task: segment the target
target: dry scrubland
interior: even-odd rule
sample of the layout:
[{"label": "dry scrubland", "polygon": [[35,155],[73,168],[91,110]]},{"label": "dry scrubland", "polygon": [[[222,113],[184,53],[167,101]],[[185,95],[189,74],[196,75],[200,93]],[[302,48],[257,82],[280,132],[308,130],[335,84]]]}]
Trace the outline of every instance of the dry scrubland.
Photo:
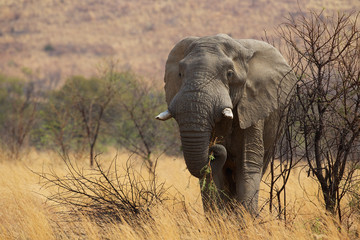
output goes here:
[{"label": "dry scrubland", "polygon": [[270,1],[266,0],[250,0],[244,1],[228,0],[222,1],[214,0],[202,1],[182,0],[160,1],[137,0],[129,1],[95,0],[78,1],[66,0],[43,0],[39,1],[17,0],[0,0],[0,71],[7,75],[23,77],[31,72],[31,78],[38,80],[43,80],[42,84],[51,81],[55,84],[64,81],[67,77],[75,75],[83,75],[87,77],[96,74],[96,66],[103,58],[112,58],[119,59],[121,68],[125,70],[131,70],[149,80],[155,79],[161,88],[165,61],[170,50],[180,39],[191,35],[202,36],[220,33],[226,33],[231,35],[235,38],[251,38],[260,39],[264,37],[264,30],[269,36],[274,35],[275,27],[290,15],[296,16],[300,14],[300,6],[303,11],[324,9],[327,13],[360,9],[360,0],[301,0],[297,1],[289,0]]},{"label": "dry scrubland", "polygon": [[[90,76],[96,73],[96,65],[105,58],[119,58],[121,68],[125,70],[129,69],[149,79],[157,79],[157,85],[162,87],[162,78],[165,61],[169,51],[178,40],[189,35],[211,35],[221,32],[229,34],[236,38],[261,38],[265,29],[270,36],[274,33],[274,27],[283,22],[284,16],[301,14],[298,8],[330,11],[346,11],[359,9],[360,4],[359,0],[336,0],[320,1],[310,0],[292,1],[288,0],[274,1],[263,0],[241,1],[227,0],[195,1],[185,0],[163,1],[122,1],[100,0],[75,1],[67,0],[60,1],[54,0],[30,1],[26,0],[0,0],[0,72],[12,76],[18,76],[45,84],[51,83],[50,88],[76,74]],[[20,161],[15,161],[0,153],[0,239],[358,239],[360,231],[360,221],[359,216],[343,220],[342,226],[325,212],[317,182],[307,175],[306,168],[295,169],[287,185],[287,221],[276,219],[276,213],[270,214],[266,203],[269,196],[267,183],[262,184],[260,207],[264,206],[259,218],[253,219],[245,214],[241,219],[232,214],[215,213],[207,216],[203,214],[199,187],[197,180],[188,173],[183,160],[164,156],[160,158],[157,170],[159,181],[165,181],[165,186],[170,187],[168,194],[177,198],[176,205],[171,201],[151,207],[149,217],[128,223],[123,222],[99,223],[83,215],[69,213],[70,206],[55,206],[53,202],[45,200],[55,189],[42,188],[40,177],[33,172],[55,172],[60,175],[67,175],[66,166],[56,153],[44,152],[31,152]],[[116,153],[111,153],[100,156],[101,164],[108,166]],[[75,159],[80,168],[88,169],[88,158],[82,157]],[[125,153],[118,155],[118,164],[123,166],[130,156]],[[141,174],[146,178],[148,175],[144,167]],[[346,206],[348,199],[344,199],[341,206]],[[344,228],[351,224],[350,230]]]},{"label": "dry scrubland", "polygon": [[[0,239],[356,239],[354,232],[360,232],[360,225],[357,219],[352,219],[353,223],[350,233],[341,229],[335,220],[328,216],[324,211],[317,197],[318,191],[317,184],[309,178],[304,170],[297,169],[288,183],[288,219],[286,227],[283,220],[278,220],[268,212],[266,207],[261,213],[261,217],[254,220],[248,216],[244,216],[244,223],[234,216],[217,213],[208,218],[202,212],[201,201],[197,180],[189,175],[183,160],[170,157],[162,157],[159,161],[157,172],[160,181],[166,181],[166,186],[173,186],[168,193],[173,196],[180,192],[184,196],[178,195],[178,199],[185,202],[185,209],[183,204],[171,204],[159,205],[151,209],[150,215],[153,220],[141,219],[134,225],[118,222],[97,224],[84,216],[80,217],[75,217],[69,214],[59,214],[67,207],[54,207],[54,203],[46,201],[45,196],[49,196],[50,190],[41,188],[39,177],[31,171],[48,172],[52,169],[61,175],[66,175],[66,167],[56,154],[46,153],[41,154],[33,152],[26,157],[26,161],[9,161],[5,156],[1,156],[0,181]],[[118,156],[118,165],[124,165],[129,155],[124,153]],[[115,153],[99,157],[103,165],[110,163],[106,159],[112,159]],[[261,205],[267,200],[266,185],[262,184]],[[86,169],[88,164],[86,160],[78,160],[78,164]],[[148,175],[144,172],[144,176]]]}]

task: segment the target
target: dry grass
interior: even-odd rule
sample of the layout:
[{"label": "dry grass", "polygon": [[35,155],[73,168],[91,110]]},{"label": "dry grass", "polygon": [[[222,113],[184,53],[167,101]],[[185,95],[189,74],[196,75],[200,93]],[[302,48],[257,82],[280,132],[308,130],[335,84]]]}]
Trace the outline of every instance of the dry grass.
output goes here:
[{"label": "dry grass", "polygon": [[[197,180],[189,175],[182,160],[163,156],[159,161],[157,172],[160,180],[164,180],[168,186],[173,185],[172,193],[181,192],[186,206],[180,205],[161,205],[151,209],[150,218],[141,219],[135,224],[123,222],[104,223],[99,225],[85,216],[75,217],[68,214],[58,214],[59,210],[65,210],[65,208],[56,208],[41,195],[49,195],[49,189],[41,189],[39,183],[40,178],[29,170],[46,171],[52,168],[60,175],[66,173],[64,163],[54,155],[49,153],[38,154],[33,152],[22,162],[12,162],[5,157],[1,157],[0,182],[0,239],[356,239],[355,232],[360,232],[359,222],[355,222],[350,233],[340,227],[336,221],[325,213],[317,197],[317,185],[302,170],[295,173],[289,183],[288,190],[288,220],[287,224],[268,213],[266,208],[256,220],[245,214],[242,221],[234,214],[215,213],[209,217],[205,216],[202,211],[200,193]],[[122,154],[118,157],[120,165],[125,163],[128,154]],[[262,184],[262,200],[266,202],[266,185]],[[111,155],[100,157],[105,165]],[[77,161],[80,166],[87,167],[87,161]],[[300,183],[305,190],[300,187]]]},{"label": "dry grass", "polygon": [[[170,50],[176,42],[187,36],[196,36],[213,35],[219,33],[227,33],[236,38],[252,38],[261,39],[264,35],[264,30],[271,36],[274,32],[274,28],[284,20],[290,14],[299,14],[299,5],[304,11],[311,10],[324,10],[329,14],[333,12],[355,10],[360,8],[360,2],[356,0],[301,0],[297,1],[283,0],[276,1],[260,0],[239,1],[231,0],[220,1],[216,0],[199,1],[185,0],[159,1],[136,0],[130,1],[95,0],[78,1],[64,0],[43,0],[39,1],[17,0],[0,0],[0,71],[10,75],[24,76],[24,67],[30,68],[32,72],[31,78],[47,81],[64,81],[67,77],[78,74],[88,76],[96,74],[96,65],[105,58],[113,57],[120,60],[122,70],[132,69],[136,74],[143,76],[150,80],[155,79],[161,88],[165,61]],[[44,51],[47,45],[53,46],[53,51]]]}]

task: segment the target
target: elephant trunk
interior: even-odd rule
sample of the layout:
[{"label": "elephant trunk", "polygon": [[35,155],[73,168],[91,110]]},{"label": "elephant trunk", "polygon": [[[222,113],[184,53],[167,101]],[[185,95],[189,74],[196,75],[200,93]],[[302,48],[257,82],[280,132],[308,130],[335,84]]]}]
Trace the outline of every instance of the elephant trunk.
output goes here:
[{"label": "elephant trunk", "polygon": [[[216,123],[224,118],[229,119],[233,119],[232,108],[232,103],[228,91],[220,86],[213,88],[217,91],[213,91],[209,86],[199,89],[193,85],[198,81],[195,77],[191,81],[186,81],[188,85],[185,85],[183,90],[178,92],[169,105],[168,111],[176,120],[179,126],[183,151],[185,161],[188,169],[192,175],[198,178],[202,178],[206,172],[203,172],[204,168],[209,162],[209,145],[212,133]],[[160,116],[167,116],[167,113]]]},{"label": "elephant trunk", "polygon": [[198,178],[202,178],[205,173],[204,168],[208,163],[209,145],[210,133],[204,132],[184,132],[180,130],[181,134],[181,139],[184,157],[186,164],[188,169],[192,175]]}]

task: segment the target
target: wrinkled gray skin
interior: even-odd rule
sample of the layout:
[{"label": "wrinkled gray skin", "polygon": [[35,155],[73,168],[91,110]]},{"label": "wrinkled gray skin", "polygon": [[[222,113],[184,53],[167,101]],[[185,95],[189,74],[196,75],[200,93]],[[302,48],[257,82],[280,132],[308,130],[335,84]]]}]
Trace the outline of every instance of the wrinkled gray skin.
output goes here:
[{"label": "wrinkled gray skin", "polygon": [[[278,112],[295,83],[295,77],[290,68],[280,53],[273,47],[265,42],[254,40],[236,40],[224,34],[207,37],[188,37],[179,42],[171,51],[166,64],[165,75],[165,88],[168,111],[177,122],[179,126],[184,157],[188,169],[192,175],[200,179],[204,177],[203,169],[209,162],[209,152],[214,152],[215,159],[211,162],[212,178],[225,203],[229,198],[238,200],[249,211],[253,214],[257,212],[259,186],[263,174],[268,164],[279,121]],[[232,109],[233,119],[223,116],[222,111],[226,108]],[[218,137],[219,143],[209,149],[210,138]],[[206,192],[202,194],[205,209],[209,200]]]}]

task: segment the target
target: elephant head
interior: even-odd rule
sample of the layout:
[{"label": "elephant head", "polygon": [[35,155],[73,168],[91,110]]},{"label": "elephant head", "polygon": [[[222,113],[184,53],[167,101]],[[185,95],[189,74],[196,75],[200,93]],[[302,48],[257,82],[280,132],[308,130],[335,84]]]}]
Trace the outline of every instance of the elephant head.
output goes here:
[{"label": "elephant head", "polygon": [[236,119],[241,129],[245,129],[265,118],[282,104],[282,100],[289,92],[294,84],[293,75],[289,75],[290,69],[281,54],[273,47],[265,42],[254,40],[235,40],[225,34],[201,38],[195,37],[188,37],[177,43],[170,53],[167,59],[164,78],[165,84],[166,99],[169,109],[155,117],[160,120],[166,120],[172,117],[176,120],[179,126],[184,157],[188,169],[192,175],[199,178],[203,176],[202,169],[209,161],[209,144],[213,131],[217,125],[232,118],[237,115]]}]

